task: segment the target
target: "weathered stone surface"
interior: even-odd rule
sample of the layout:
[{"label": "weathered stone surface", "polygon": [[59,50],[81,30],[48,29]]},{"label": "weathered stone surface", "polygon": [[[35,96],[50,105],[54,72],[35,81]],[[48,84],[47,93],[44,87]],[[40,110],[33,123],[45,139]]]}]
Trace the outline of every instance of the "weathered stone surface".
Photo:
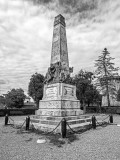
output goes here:
[{"label": "weathered stone surface", "polygon": [[[76,86],[68,84],[66,84],[70,78],[70,74],[73,70],[73,68],[69,68],[68,52],[67,47],[66,31],[65,26],[66,28],[64,17],[61,15],[57,15],[59,16],[55,17],[53,35],[52,49],[50,66],[46,75],[44,89],[43,98],[39,103],[39,108],[36,112],[36,116],[39,117],[39,122],[38,124],[39,128],[43,130],[50,131],[52,126],[56,127],[57,123],[64,117],[74,117],[75,121],[70,123],[72,123],[76,124],[77,122],[81,122],[77,119],[83,114],[83,112],[80,108],[80,103],[78,99],[77,101],[76,94]],[[61,126],[58,127],[57,131],[61,132]],[[55,117],[59,118],[60,117],[59,121]],[[46,117],[50,118],[48,119],[44,118]],[[40,118],[44,117],[43,118],[43,119]],[[55,118],[54,120],[52,119]]]},{"label": "weathered stone surface", "polygon": [[[59,121],[41,121],[41,123],[37,123],[33,121],[35,120],[32,120],[32,123],[34,123],[35,128],[41,130],[48,132],[53,131],[55,127],[59,124]],[[68,121],[68,123],[73,130],[78,130],[82,129],[87,126],[89,127],[91,121],[91,117],[88,118],[90,119],[77,119]],[[61,123],[56,130],[53,132],[57,133],[61,133]],[[67,126],[67,132],[71,132],[70,128]]]},{"label": "weathered stone surface", "polygon": [[41,101],[40,102],[40,109],[80,109],[80,105],[78,100],[74,101],[70,100],[48,100],[44,101],[45,100]]},{"label": "weathered stone surface", "polygon": [[84,113],[83,112],[83,111],[79,109],[52,109],[48,108],[50,109],[40,109],[36,111],[36,115],[45,116],[59,116],[63,117],[68,116],[79,116]]},{"label": "weathered stone surface", "polygon": [[40,101],[39,106],[39,110],[37,111],[36,112],[37,115],[56,116],[77,116],[83,114],[83,112],[84,111],[80,110],[80,102],[77,100],[76,95],[76,88],[75,86],[62,83],[56,83],[54,84],[45,85],[44,88],[44,93],[43,100]]},{"label": "weathered stone surface", "polygon": [[53,36],[52,46],[51,59],[51,63],[49,68],[48,69],[48,73],[47,71],[45,83],[52,84],[50,83],[55,83],[64,82],[64,81],[70,73],[69,66],[68,53],[67,44],[66,31],[65,18],[61,15],[59,15],[55,17],[54,25]]},{"label": "weathered stone surface", "polygon": [[63,83],[57,83],[53,84],[45,85],[44,88],[43,100],[69,100],[67,99],[73,100],[77,100],[76,95],[76,86],[71,85]]},{"label": "weathered stone surface", "polygon": [[[42,115],[44,116],[38,115],[34,115],[33,117],[36,121],[37,124],[39,119],[39,121],[44,120],[55,121],[60,122],[61,121],[63,117],[57,116],[48,116]],[[82,119],[87,119],[85,120],[90,119],[90,117],[85,115],[81,115],[79,116],[67,116],[65,117],[67,121],[79,119],[81,120]]]}]

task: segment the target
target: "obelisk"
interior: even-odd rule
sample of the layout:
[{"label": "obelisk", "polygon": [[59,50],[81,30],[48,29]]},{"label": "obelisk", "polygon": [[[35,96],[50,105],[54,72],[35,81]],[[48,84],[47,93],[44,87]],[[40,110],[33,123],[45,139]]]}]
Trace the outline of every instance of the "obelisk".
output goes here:
[{"label": "obelisk", "polygon": [[59,16],[55,17],[54,24],[53,37],[52,44],[51,61],[50,66],[46,75],[46,83],[49,84],[54,83],[63,82],[70,76],[70,72],[68,56],[67,43],[66,33],[66,29],[65,18],[61,15],[57,15]]},{"label": "obelisk", "polygon": [[[77,101],[76,94],[76,86],[67,83],[67,80],[70,76],[70,72],[68,56],[67,43],[66,33],[66,29],[65,18],[61,15],[59,15],[55,17],[54,24],[53,36],[52,45],[51,58],[50,67],[49,67],[46,75],[44,89],[43,98],[40,102],[39,104],[39,108],[36,112],[36,115],[44,119],[43,123],[47,125],[48,129],[48,131],[51,126],[52,122],[48,120],[53,119],[54,119],[54,125],[58,118],[69,117],[73,116],[76,117],[82,114],[83,114],[83,112],[80,108],[80,103],[78,99]],[[42,125],[42,121],[40,121],[41,127]]]},{"label": "obelisk", "polygon": [[64,69],[65,76],[69,75],[69,67],[68,52],[67,45],[66,30],[65,18],[61,15],[57,15],[59,16],[55,17],[54,24],[53,36],[52,47],[51,60],[51,64],[55,64],[55,63],[59,62],[61,63],[61,67],[63,71]]}]

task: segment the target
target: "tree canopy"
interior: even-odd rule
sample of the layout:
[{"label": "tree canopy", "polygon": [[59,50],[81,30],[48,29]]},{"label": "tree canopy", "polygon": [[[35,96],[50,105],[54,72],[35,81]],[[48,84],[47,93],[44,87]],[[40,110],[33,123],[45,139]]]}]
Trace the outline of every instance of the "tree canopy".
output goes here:
[{"label": "tree canopy", "polygon": [[0,98],[0,104],[5,104],[5,97],[1,95]]},{"label": "tree canopy", "polygon": [[21,108],[24,104],[24,101],[26,97],[24,93],[23,89],[19,88],[20,89],[13,89],[7,93],[5,97],[6,105],[8,108],[15,108],[13,107],[17,108]]},{"label": "tree canopy", "polygon": [[114,67],[114,63],[111,61],[115,59],[111,57],[110,58],[110,53],[108,52],[106,48],[105,48],[102,53],[98,58],[95,63],[96,71],[95,70],[96,81],[96,85],[99,90],[102,91],[102,94],[107,96],[108,107],[109,105],[110,107],[110,96],[112,96],[113,98],[117,95],[114,94],[116,94],[116,90],[114,85],[112,81],[112,78],[117,75],[118,75],[118,68],[116,68]]},{"label": "tree canopy", "polygon": [[117,93],[117,101],[120,101],[120,88]]},{"label": "tree canopy", "polygon": [[31,96],[37,105],[38,107],[39,101],[40,100],[41,100],[43,96],[43,92],[44,82],[45,79],[43,75],[41,74],[36,73],[32,75],[30,79],[30,81],[28,87],[28,95]]},{"label": "tree canopy", "polygon": [[0,98],[0,107],[4,107],[5,105],[5,97],[1,95]]},{"label": "tree canopy", "polygon": [[76,94],[78,99],[80,100],[81,104],[87,103],[88,107],[90,104],[90,103],[94,103],[94,102],[102,100],[100,99],[100,95],[99,93],[96,89],[96,87],[90,82],[92,82],[93,74],[92,72],[88,72],[86,71],[80,70],[78,74],[76,75],[75,76],[73,82],[74,80],[74,84],[76,84]]}]

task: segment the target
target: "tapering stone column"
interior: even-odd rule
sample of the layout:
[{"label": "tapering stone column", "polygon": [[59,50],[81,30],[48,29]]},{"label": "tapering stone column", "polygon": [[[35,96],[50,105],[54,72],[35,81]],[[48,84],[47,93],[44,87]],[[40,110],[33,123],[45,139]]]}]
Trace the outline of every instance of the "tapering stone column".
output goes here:
[{"label": "tapering stone column", "polygon": [[67,45],[66,30],[65,18],[61,15],[57,15],[59,16],[55,17],[54,24],[53,36],[52,47],[51,60],[51,64],[56,64],[57,62],[61,63],[61,65],[62,73],[64,71],[65,76],[69,75],[69,65],[68,54]]}]

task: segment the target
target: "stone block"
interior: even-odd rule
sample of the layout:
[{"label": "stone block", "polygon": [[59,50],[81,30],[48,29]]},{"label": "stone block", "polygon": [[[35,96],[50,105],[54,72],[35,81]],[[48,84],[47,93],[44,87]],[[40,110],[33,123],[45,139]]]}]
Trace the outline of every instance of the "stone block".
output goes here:
[{"label": "stone block", "polygon": [[[48,132],[52,130],[56,127],[63,117],[65,117],[68,122],[70,120],[72,122],[69,122],[71,125],[75,125],[76,123],[80,123],[83,121],[79,119],[81,114],[82,116],[83,112],[80,108],[80,103],[78,99],[77,101],[76,94],[76,88],[75,86],[62,83],[54,83],[56,84],[45,85],[44,88],[44,93],[43,98],[39,103],[39,108],[36,112],[36,115],[35,120],[36,118],[39,125],[39,129],[43,130],[44,131],[48,131]],[[61,131],[61,124],[56,130],[55,132],[58,133],[62,132]]]},{"label": "stone block", "polygon": [[58,100],[63,99],[65,99],[63,100],[68,99],[77,100],[76,95],[76,86],[63,83],[53,83],[55,84],[51,84],[47,85],[47,83],[44,87],[43,98],[43,100],[55,100],[60,99]]}]

